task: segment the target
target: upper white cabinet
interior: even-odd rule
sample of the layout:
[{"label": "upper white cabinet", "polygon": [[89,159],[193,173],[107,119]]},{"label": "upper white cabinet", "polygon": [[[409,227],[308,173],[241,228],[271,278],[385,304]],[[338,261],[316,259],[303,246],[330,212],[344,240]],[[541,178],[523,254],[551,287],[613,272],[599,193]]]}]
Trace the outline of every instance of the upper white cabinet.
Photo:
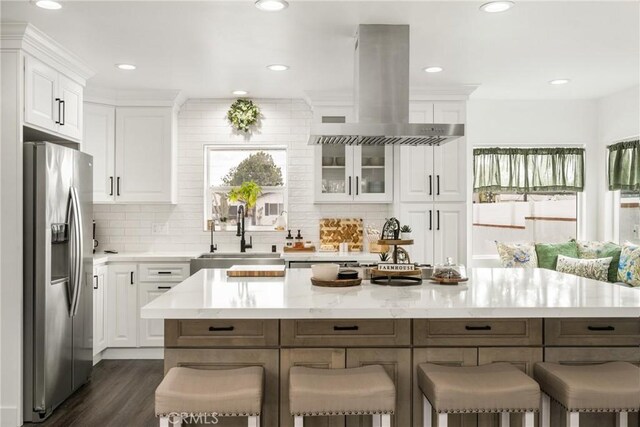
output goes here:
[{"label": "upper white cabinet", "polygon": [[[400,180],[400,198],[402,202],[426,202],[430,201],[449,202],[466,201],[466,171],[466,139],[462,137],[435,147],[422,146],[418,147],[411,147],[403,146],[400,150]],[[411,123],[465,123],[465,102],[436,102],[434,103],[424,103],[412,109],[410,119]]]},{"label": "upper white cabinet", "polygon": [[175,116],[172,107],[115,107],[101,104],[85,103],[85,124],[83,150],[94,156],[94,202],[149,203],[176,203],[175,132]]},{"label": "upper white cabinet", "polygon": [[80,140],[82,136],[83,108],[83,86],[44,63],[26,54],[25,59],[25,113],[24,120],[27,125],[52,133],[58,134],[68,139]]},{"label": "upper white cabinet", "polygon": [[320,203],[325,202],[330,203],[353,202],[370,203],[390,203],[393,199],[393,146],[357,146],[335,145],[323,145],[316,147],[315,160],[315,202]]}]

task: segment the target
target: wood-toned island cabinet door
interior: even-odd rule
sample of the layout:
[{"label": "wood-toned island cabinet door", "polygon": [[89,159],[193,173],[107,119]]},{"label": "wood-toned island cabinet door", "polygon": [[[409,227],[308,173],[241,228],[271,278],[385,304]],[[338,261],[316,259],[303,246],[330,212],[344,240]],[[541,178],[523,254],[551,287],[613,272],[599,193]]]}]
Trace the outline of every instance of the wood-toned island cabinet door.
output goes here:
[{"label": "wood-toned island cabinet door", "polygon": [[[515,366],[530,376],[533,376],[534,365],[538,362],[543,362],[543,351],[542,347],[488,347],[488,348],[478,348],[478,365],[482,365],[499,362],[507,362]],[[480,414],[478,417],[478,427],[500,427],[499,418],[497,414]],[[510,417],[510,427],[522,427],[522,414],[512,414]],[[534,426],[539,426],[538,414],[536,414]]]},{"label": "wood-toned island cabinet door", "polygon": [[[394,382],[396,389],[396,411],[392,419],[392,426],[397,427],[410,426],[411,422],[411,349],[407,348],[357,348],[359,349],[347,348],[346,365],[347,368],[352,368],[371,365],[382,365]],[[347,427],[372,427],[372,416],[347,416]]]},{"label": "wood-toned island cabinet door", "polygon": [[[230,369],[254,366],[263,366],[265,377],[264,381],[263,402],[261,421],[261,426],[278,426],[279,357],[278,349],[179,349],[165,348],[164,352],[165,364],[165,375],[171,367],[186,367],[198,369]],[[247,417],[221,417],[215,426],[228,427],[247,427]]]},{"label": "wood-toned island cabinet door", "polygon": [[[418,365],[425,363],[430,363],[453,366],[477,366],[478,352],[477,348],[415,348],[413,351],[413,366],[412,370],[413,382],[413,427],[423,427],[423,394],[418,385]],[[463,415],[450,415],[448,418],[449,422],[448,427],[477,427],[477,416],[474,414],[465,414]],[[435,425],[435,418],[432,418],[432,425]]]},{"label": "wood-toned island cabinet door", "polygon": [[[345,368],[345,362],[346,350],[343,348],[307,348],[301,349],[297,348],[295,349],[282,349],[280,356],[280,427],[293,427],[293,418],[290,414],[289,401],[289,369],[294,366],[302,366],[327,369],[341,369]],[[304,427],[345,427],[345,417],[336,416],[334,417],[306,417],[304,420]],[[271,426],[271,424],[266,424],[266,426]]]}]

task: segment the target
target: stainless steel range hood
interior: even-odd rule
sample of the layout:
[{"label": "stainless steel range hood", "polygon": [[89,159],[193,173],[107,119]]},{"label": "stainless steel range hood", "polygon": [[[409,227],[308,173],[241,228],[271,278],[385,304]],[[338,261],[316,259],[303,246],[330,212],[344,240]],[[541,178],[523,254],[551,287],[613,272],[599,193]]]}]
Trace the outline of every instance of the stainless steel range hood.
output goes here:
[{"label": "stainless steel range hood", "polygon": [[409,25],[359,25],[355,49],[355,89],[354,100],[357,123],[325,123],[312,125],[309,144],[385,145],[389,144],[402,145],[439,145],[453,139],[464,136],[464,124],[425,124],[409,123],[409,76],[410,72]]}]

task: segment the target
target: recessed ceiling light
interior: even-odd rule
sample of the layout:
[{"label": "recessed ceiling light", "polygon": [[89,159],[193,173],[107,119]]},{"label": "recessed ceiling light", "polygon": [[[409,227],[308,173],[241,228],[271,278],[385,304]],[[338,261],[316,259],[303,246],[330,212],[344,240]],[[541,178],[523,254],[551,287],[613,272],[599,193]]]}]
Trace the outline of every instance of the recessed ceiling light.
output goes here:
[{"label": "recessed ceiling light", "polygon": [[571,81],[568,79],[556,79],[549,81],[549,84],[554,85],[563,85],[568,83]]},{"label": "recessed ceiling light", "polygon": [[235,90],[231,93],[234,95],[238,95],[241,96],[249,94],[248,93],[248,91],[242,90]]},{"label": "recessed ceiling light", "polygon": [[255,6],[262,11],[275,12],[283,10],[289,6],[288,2],[284,0],[258,0],[255,2]]},{"label": "recessed ceiling light", "polygon": [[267,68],[272,71],[285,71],[289,69],[289,66],[282,64],[271,64],[273,65],[268,65]]},{"label": "recessed ceiling light", "polygon": [[136,68],[136,66],[132,64],[116,64],[116,67],[122,70],[135,70]]},{"label": "recessed ceiling light", "polygon": [[38,0],[34,3],[39,7],[44,9],[53,10],[57,10],[62,8],[62,6],[59,2],[52,0]]},{"label": "recessed ceiling light", "polygon": [[443,71],[443,68],[438,66],[432,66],[424,68],[424,71],[428,73],[437,73]]},{"label": "recessed ceiling light", "polygon": [[504,12],[510,9],[514,6],[514,1],[492,1],[484,4],[480,6],[480,10],[490,13],[495,13]]}]

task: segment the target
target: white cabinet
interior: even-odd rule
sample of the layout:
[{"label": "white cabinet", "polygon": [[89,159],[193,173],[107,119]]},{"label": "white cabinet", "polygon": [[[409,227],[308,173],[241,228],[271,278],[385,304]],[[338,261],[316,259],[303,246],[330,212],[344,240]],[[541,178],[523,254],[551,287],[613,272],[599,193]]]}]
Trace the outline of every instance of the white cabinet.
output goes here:
[{"label": "white cabinet", "polygon": [[82,150],[93,156],[93,203],[110,202],[114,201],[115,189],[115,108],[111,106],[91,103],[85,103],[84,110],[84,134],[82,146]]},{"label": "white cabinet", "polygon": [[[400,198],[401,202],[426,202],[430,201],[447,202],[461,202],[466,200],[466,139],[462,137],[435,147],[422,146],[416,147],[403,146],[400,150]],[[465,104],[461,102],[437,102],[422,104],[411,112],[411,123],[465,123]]]},{"label": "white cabinet", "polygon": [[108,308],[107,312],[108,324],[108,347],[137,347],[138,316],[137,289],[136,277],[137,275],[137,264],[114,264],[109,266],[108,271],[108,288],[107,292]]},{"label": "white cabinet", "polygon": [[389,203],[393,201],[393,146],[357,146],[335,145],[322,145],[315,148],[315,203]]},{"label": "white cabinet", "polygon": [[[143,319],[141,318],[139,322],[139,347],[164,347],[164,321],[161,319]],[[139,304],[140,308],[171,289],[174,284],[170,283],[140,283],[139,288]]]},{"label": "white cabinet", "polygon": [[82,136],[83,106],[83,86],[67,77],[48,65],[28,55],[25,58],[25,123],[49,132],[56,133],[70,139],[80,140]]},{"label": "white cabinet", "polygon": [[176,203],[175,132],[175,119],[172,107],[117,107],[86,103],[85,125],[83,150],[94,156],[96,164],[94,168],[94,202],[111,203]]},{"label": "white cabinet", "polygon": [[108,334],[106,318],[107,308],[107,292],[106,288],[107,280],[107,265],[94,267],[93,274],[93,354],[94,356],[107,348],[108,340]]},{"label": "white cabinet", "polygon": [[413,229],[412,236],[414,240],[414,245],[407,248],[410,253],[412,261],[431,264],[445,263],[447,257],[452,257],[455,262],[466,263],[466,203],[410,203],[401,205],[400,223],[409,225]]}]

